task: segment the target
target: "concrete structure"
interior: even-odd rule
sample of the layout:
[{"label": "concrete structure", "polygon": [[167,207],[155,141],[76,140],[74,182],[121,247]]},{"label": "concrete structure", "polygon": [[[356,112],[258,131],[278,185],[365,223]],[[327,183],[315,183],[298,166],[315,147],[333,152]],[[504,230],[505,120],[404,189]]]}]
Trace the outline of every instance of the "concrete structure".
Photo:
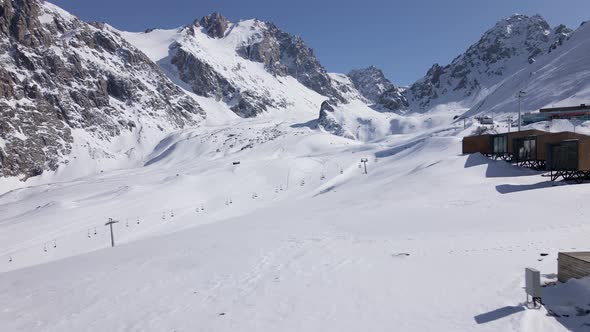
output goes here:
[{"label": "concrete structure", "polygon": [[544,121],[549,121],[555,119],[567,119],[590,120],[590,105],[582,104],[578,106],[561,107],[547,108],[540,109],[539,112],[527,113],[523,115],[523,125]]},{"label": "concrete structure", "polygon": [[565,282],[572,278],[577,278],[590,277],[590,252],[559,252],[558,257],[558,281]]}]

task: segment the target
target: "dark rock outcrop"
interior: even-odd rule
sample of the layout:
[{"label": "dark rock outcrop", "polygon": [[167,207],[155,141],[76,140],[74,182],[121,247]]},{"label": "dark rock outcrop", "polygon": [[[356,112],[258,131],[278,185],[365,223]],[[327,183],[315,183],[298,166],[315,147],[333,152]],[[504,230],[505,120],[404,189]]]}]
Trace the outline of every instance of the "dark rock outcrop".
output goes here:
[{"label": "dark rock outcrop", "polygon": [[400,88],[394,86],[384,92],[379,98],[377,104],[388,110],[393,111],[397,111],[402,112],[408,109],[409,105],[407,100],[404,94],[404,90]]},{"label": "dark rock outcrop", "polygon": [[[330,101],[326,100],[321,104],[318,121],[318,126],[328,132],[335,135],[353,139],[354,138],[339,122],[335,117],[335,108],[332,106]],[[332,101],[333,104],[335,101]]]},{"label": "dark rock outcrop", "polygon": [[354,86],[361,94],[364,97],[382,110],[403,112],[407,109],[408,103],[403,92],[404,90],[394,85],[386,78],[381,70],[371,65],[370,67],[363,69],[352,70],[348,75]]},{"label": "dark rock outcrop", "polygon": [[389,90],[395,86],[384,76],[382,71],[374,66],[370,66],[370,67],[362,69],[351,70],[348,75],[354,86],[365,98],[374,103],[377,103],[385,91]]},{"label": "dark rock outcrop", "polygon": [[210,15],[203,17],[197,24],[202,27],[206,33],[208,35],[213,38],[220,38],[224,37],[227,30],[229,26],[229,21],[218,12],[215,12]]}]

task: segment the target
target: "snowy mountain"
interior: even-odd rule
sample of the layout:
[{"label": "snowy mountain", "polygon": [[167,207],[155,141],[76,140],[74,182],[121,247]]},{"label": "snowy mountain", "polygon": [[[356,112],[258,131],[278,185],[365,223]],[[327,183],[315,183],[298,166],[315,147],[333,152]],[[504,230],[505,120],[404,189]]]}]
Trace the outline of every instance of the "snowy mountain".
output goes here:
[{"label": "snowy mountain", "polygon": [[88,24],[49,3],[27,0],[23,1],[4,1],[0,6],[0,162],[0,176],[16,176],[26,178],[39,175],[47,170],[56,171],[60,165],[79,162],[83,174],[99,170],[101,166],[91,163],[92,159],[103,159],[103,165],[125,163],[132,164],[170,131],[198,124],[205,114],[198,103],[167,78],[156,65],[106,24]]},{"label": "snowy mountain", "polygon": [[312,50],[306,46],[302,39],[284,32],[271,23],[253,19],[232,23],[217,12],[197,20],[188,26],[170,30],[153,30],[146,33],[122,33],[128,40],[141,49],[156,62],[174,79],[181,85],[200,96],[214,98],[227,104],[233,112],[242,117],[253,117],[273,109],[284,109],[299,102],[295,96],[297,90],[305,94],[316,93],[339,102],[344,102],[343,96],[333,87],[329,76],[323,67],[315,57]]},{"label": "snowy mountain", "polygon": [[540,58],[549,55],[567,40],[571,33],[570,29],[562,25],[553,28],[540,16],[515,15],[500,21],[492,28],[484,33],[480,40],[468,48],[466,52],[460,55],[446,66],[434,65],[429,69],[425,77],[410,86],[406,95],[412,111],[421,112],[427,111],[436,107],[459,108],[470,108],[480,102],[497,88],[502,85],[507,78],[518,72],[529,68]]},{"label": "snowy mountain", "polygon": [[517,91],[525,91],[526,95],[522,100],[522,108],[524,112],[537,110],[544,107],[577,105],[588,102],[590,98],[590,59],[588,55],[590,51],[590,26],[585,22],[579,28],[568,34],[568,38],[562,42],[558,43],[559,47],[552,48],[550,53],[538,57],[536,61],[511,75],[506,76],[500,85],[479,102],[472,107],[466,115],[486,113],[487,114],[498,114],[513,113],[518,110],[518,101],[515,96]]}]

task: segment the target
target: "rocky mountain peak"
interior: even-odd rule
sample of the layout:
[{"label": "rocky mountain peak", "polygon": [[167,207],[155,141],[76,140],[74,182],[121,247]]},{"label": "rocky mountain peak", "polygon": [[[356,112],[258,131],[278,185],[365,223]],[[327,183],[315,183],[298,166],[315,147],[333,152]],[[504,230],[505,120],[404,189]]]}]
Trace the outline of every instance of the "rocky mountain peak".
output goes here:
[{"label": "rocky mountain peak", "polygon": [[376,103],[384,92],[392,88],[393,84],[387,79],[381,70],[374,66],[370,66],[363,69],[358,69],[350,71],[348,75],[355,87],[364,97],[373,102]]},{"label": "rocky mountain peak", "polygon": [[362,96],[374,104],[379,108],[386,111],[403,111],[407,109],[408,103],[403,93],[404,90],[395,86],[392,82],[388,80],[380,69],[374,66],[370,66],[366,68],[353,70],[349,72],[348,76],[354,86]]},{"label": "rocky mountain peak", "polygon": [[200,19],[199,25],[205,29],[206,34],[213,38],[223,38],[229,26],[230,22],[223,16],[219,12],[215,12],[211,14]]}]

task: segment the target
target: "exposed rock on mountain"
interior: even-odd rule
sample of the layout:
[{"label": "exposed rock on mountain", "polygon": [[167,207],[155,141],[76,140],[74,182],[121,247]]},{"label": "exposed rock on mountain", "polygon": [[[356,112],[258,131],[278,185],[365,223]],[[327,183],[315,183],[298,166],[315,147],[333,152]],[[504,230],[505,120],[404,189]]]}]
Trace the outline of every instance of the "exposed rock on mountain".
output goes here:
[{"label": "exposed rock on mountain", "polygon": [[[174,66],[174,70],[182,81],[189,85],[192,91],[198,95],[222,100],[228,104],[232,111],[242,117],[253,117],[268,110],[268,107],[282,107],[286,106],[286,102],[278,96],[273,96],[261,94],[255,88],[247,89],[240,89],[240,85],[235,83],[228,77],[221,72],[217,70],[205,59],[192,52],[189,44],[193,41],[185,39],[185,43],[179,42],[173,43],[170,47],[170,57],[164,61],[163,66],[166,67],[165,61],[169,61]],[[187,38],[194,36],[194,31],[189,28]]]},{"label": "exposed rock on mountain", "polygon": [[453,60],[451,64],[443,67],[437,64],[433,65],[428,71],[425,77],[412,85],[407,92],[407,97],[412,109],[416,111],[426,111],[439,104],[452,103],[459,103],[458,107],[464,107],[469,108],[490,93],[489,89],[498,84],[506,77],[531,64],[539,57],[550,52],[561,44],[570,34],[571,30],[562,25],[552,29],[542,17],[537,16],[514,15],[499,22],[491,29],[484,33],[483,37],[475,44],[469,47],[466,52]]},{"label": "exposed rock on mountain", "polygon": [[326,131],[331,133],[335,135],[353,139],[354,137],[346,130],[343,127],[339,122],[334,116],[335,109],[328,101],[324,101],[321,105],[320,110],[318,121],[318,125]]},{"label": "exposed rock on mountain", "polygon": [[124,133],[131,133],[140,142],[142,131],[172,129],[196,124],[202,117],[202,111],[193,100],[161,73],[160,69],[141,52],[129,44],[105,24],[87,24],[57,7],[34,0],[4,1],[0,5],[0,176],[20,176],[24,178],[40,174],[46,170],[55,170],[63,163],[68,163],[74,145],[85,146],[91,154],[109,158],[117,152],[106,147],[111,140]]},{"label": "exposed rock on mountain", "polygon": [[374,103],[378,103],[384,92],[394,87],[394,85],[386,78],[381,70],[373,66],[367,68],[354,70],[350,71],[348,75],[356,88],[365,98]]},{"label": "exposed rock on mountain", "polygon": [[263,63],[268,71],[276,75],[283,76],[289,75],[295,78],[305,86],[323,95],[344,103],[344,98],[333,87],[327,72],[315,56],[312,49],[308,47],[300,37],[294,36],[283,31],[273,24],[266,22],[256,21],[257,31],[248,40],[238,47],[237,51],[240,56],[250,60]]},{"label": "exposed rock on mountain", "polygon": [[404,90],[394,85],[386,78],[381,70],[373,66],[363,69],[352,70],[348,75],[355,87],[361,94],[361,95],[381,109],[402,112],[406,110],[408,106],[407,101],[403,93]]},{"label": "exposed rock on mountain", "polygon": [[[294,104],[293,91],[286,90],[286,86],[290,86],[294,83],[290,79],[295,78],[299,85],[337,102],[346,102],[340,93],[334,88],[327,72],[315,57],[312,50],[306,46],[302,39],[285,33],[272,24],[256,20],[249,20],[232,23],[217,12],[194,21],[191,25],[179,29],[151,31],[144,33],[121,33],[129,40],[142,49],[165,70],[168,75],[199,96],[214,98],[227,104],[231,110],[241,117],[252,117],[272,109],[283,109]],[[162,43],[154,43],[153,40],[162,40]]]},{"label": "exposed rock on mountain", "polygon": [[409,105],[404,93],[405,91],[404,89],[394,86],[384,92],[379,98],[377,104],[388,110],[395,111],[402,113],[408,109]]},{"label": "exposed rock on mountain", "polygon": [[218,12],[215,12],[210,15],[204,17],[199,21],[199,25],[204,28],[206,34],[213,38],[220,38],[224,37],[225,33],[229,26],[229,21]]}]

